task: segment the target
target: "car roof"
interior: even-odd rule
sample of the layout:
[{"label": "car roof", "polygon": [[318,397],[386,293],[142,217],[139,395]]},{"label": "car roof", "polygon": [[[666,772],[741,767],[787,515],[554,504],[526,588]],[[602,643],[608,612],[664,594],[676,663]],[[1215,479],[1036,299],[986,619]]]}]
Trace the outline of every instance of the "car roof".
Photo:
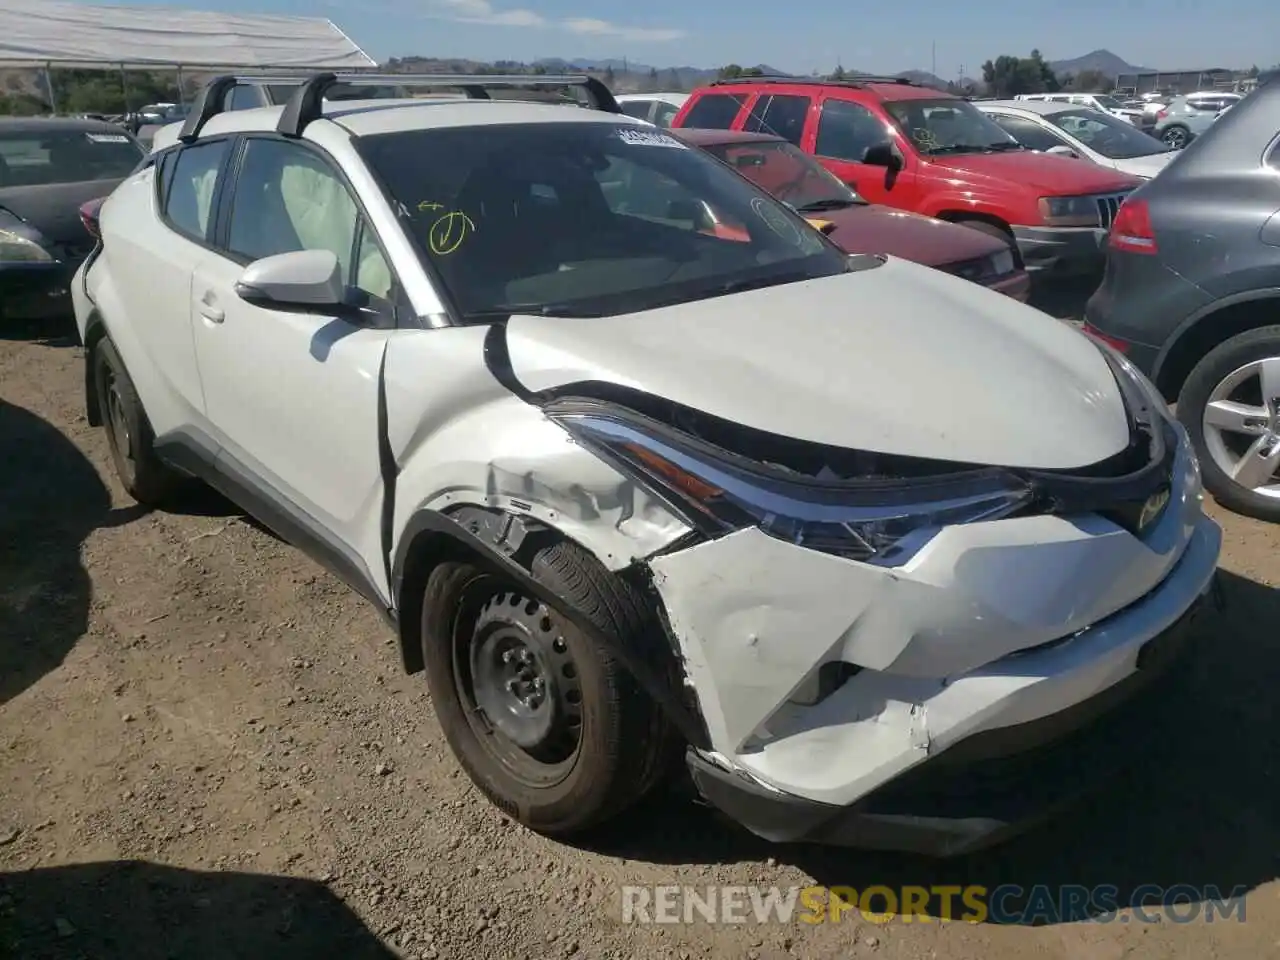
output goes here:
[{"label": "car roof", "polygon": [[782,138],[768,133],[714,129],[690,128],[672,128],[668,132],[682,141],[697,146],[706,146],[737,143],[766,142],[787,142]]},{"label": "car roof", "polygon": [[61,131],[125,134],[124,128],[110,122],[85,118],[59,117],[0,117],[0,134],[13,134],[40,133]]},{"label": "car roof", "polygon": [[[643,125],[642,121],[623,115],[583,108],[575,103],[560,104],[507,100],[425,98],[324,101],[322,108],[324,118],[338,124],[354,136],[366,136],[423,129],[515,124],[594,122]],[[275,131],[285,107],[276,105],[215,114],[201,129],[201,136],[245,132]],[[155,137],[155,150],[175,141],[182,124],[170,124]]]},{"label": "car roof", "polygon": [[790,87],[798,91],[824,90],[829,96],[833,91],[867,92],[884,101],[920,99],[963,99],[947,92],[907,82],[898,82],[888,78],[860,79],[855,77],[844,81],[830,81],[812,78],[765,77],[761,78],[744,78],[728,82],[714,82],[695,91],[704,95],[724,93],[740,88],[747,92],[760,88],[773,89]]},{"label": "car roof", "polygon": [[975,102],[979,109],[988,108],[997,108],[1004,110],[1020,111],[1028,114],[1049,115],[1062,112],[1079,111],[1081,105],[1062,102],[1031,100],[984,100]]},{"label": "car roof", "polygon": [[621,94],[614,97],[619,103],[649,100],[659,100],[670,103],[682,102],[688,99],[690,94],[682,92],[654,92],[648,93]]}]

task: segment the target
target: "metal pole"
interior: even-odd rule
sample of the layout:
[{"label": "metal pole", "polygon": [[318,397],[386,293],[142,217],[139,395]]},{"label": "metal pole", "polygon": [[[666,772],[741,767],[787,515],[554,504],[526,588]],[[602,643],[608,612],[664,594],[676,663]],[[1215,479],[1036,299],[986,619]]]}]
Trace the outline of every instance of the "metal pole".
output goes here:
[{"label": "metal pole", "polygon": [[56,97],[52,74],[52,67],[51,62],[45,62],[45,74],[46,88],[49,99],[51,115],[56,115],[57,111]]},{"label": "metal pole", "polygon": [[126,65],[122,62],[120,65],[120,75],[124,108],[124,113],[127,115],[130,111],[129,89],[127,82],[127,74]]},{"label": "metal pole", "polygon": [[178,64],[176,68],[178,100],[180,106],[185,106],[185,100],[182,65]]}]

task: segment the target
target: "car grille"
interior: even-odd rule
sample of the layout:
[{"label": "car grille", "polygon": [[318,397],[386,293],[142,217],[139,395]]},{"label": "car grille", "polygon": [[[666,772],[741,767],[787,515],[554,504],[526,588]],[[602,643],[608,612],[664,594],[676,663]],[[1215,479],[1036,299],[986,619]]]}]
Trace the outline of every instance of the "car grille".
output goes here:
[{"label": "car grille", "polygon": [[1098,208],[1101,227],[1109,229],[1114,221],[1120,205],[1128,195],[1128,191],[1123,193],[1111,194],[1097,197],[1096,201]]}]

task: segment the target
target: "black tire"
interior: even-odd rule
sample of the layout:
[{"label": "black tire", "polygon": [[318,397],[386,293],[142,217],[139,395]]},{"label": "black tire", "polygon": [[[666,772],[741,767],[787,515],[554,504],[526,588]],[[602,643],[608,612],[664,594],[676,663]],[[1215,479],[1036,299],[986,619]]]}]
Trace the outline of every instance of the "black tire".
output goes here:
[{"label": "black tire", "polygon": [[1239,514],[1268,522],[1280,522],[1280,499],[1259,494],[1235,481],[1214,460],[1206,439],[1203,420],[1206,407],[1213,392],[1233,372],[1252,362],[1271,357],[1280,357],[1280,326],[1269,326],[1248,331],[1227,340],[1211,351],[1197,363],[1184,383],[1177,399],[1177,416],[1186,428],[1200,463],[1205,487],[1221,505]]},{"label": "black tire", "polygon": [[[496,807],[535,831],[558,838],[579,835],[607,823],[652,791],[674,764],[680,743],[661,710],[611,655],[547,607],[523,595],[515,583],[466,562],[446,562],[433,569],[425,588],[422,616],[424,666],[435,710],[450,746],[469,777]],[[547,682],[569,676],[563,664],[574,666],[569,688],[548,689],[548,699],[557,704],[578,692],[576,745],[567,753],[574,725],[566,724],[559,739],[548,737],[537,760],[500,730],[478,706],[477,682],[467,655],[478,641],[482,646],[513,623],[545,652],[549,637],[554,648],[544,658],[560,657],[560,671]],[[561,542],[542,549],[532,561],[532,575],[606,632],[627,641],[652,634],[658,623],[641,596],[573,543]],[[559,743],[559,752],[548,755],[552,743]]]},{"label": "black tire", "polygon": [[158,506],[171,497],[180,481],[178,476],[157,458],[154,449],[154,433],[135,388],[113,344],[105,337],[95,345],[92,359],[99,406],[117,474],[126,491],[135,501],[145,506]]},{"label": "black tire", "polygon": [[1160,136],[1161,141],[1174,150],[1184,149],[1190,143],[1193,138],[1189,128],[1181,124],[1171,124],[1162,130]]}]

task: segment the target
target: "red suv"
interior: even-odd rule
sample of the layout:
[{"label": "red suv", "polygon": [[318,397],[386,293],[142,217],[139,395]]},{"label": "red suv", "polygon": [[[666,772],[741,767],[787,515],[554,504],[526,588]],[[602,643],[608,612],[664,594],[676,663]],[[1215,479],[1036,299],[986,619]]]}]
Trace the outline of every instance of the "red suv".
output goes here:
[{"label": "red suv", "polygon": [[966,100],[898,78],[865,77],[850,81],[811,80],[802,78],[749,78],[716,82],[694,91],[674,120],[672,127],[757,131],[779,135],[814,156],[865,199],[984,230],[1017,245],[1029,270],[1101,268],[1104,258],[1103,242],[1123,198],[1144,181],[1092,163],[1028,150]]}]

